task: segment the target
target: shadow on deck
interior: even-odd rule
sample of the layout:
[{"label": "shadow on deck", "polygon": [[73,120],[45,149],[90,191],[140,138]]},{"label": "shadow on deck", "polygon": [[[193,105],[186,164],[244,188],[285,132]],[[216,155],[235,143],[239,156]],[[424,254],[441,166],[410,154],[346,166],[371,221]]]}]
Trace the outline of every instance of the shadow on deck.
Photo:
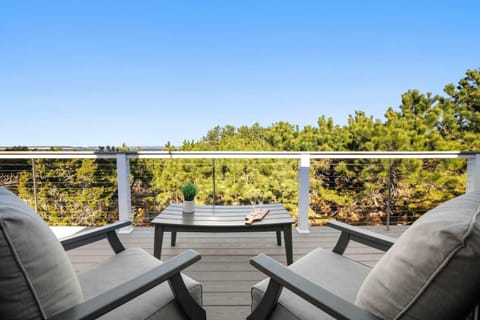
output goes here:
[{"label": "shadow on deck", "polygon": [[[286,263],[284,246],[277,246],[275,232],[270,233],[178,233],[176,247],[170,247],[170,232],[165,235],[162,259],[165,260],[187,249],[193,249],[202,255],[202,260],[187,269],[185,273],[203,284],[204,294],[204,306],[207,311],[207,319],[245,319],[250,312],[250,288],[265,276],[248,264],[250,258],[260,253],[265,253],[282,263]],[[340,232],[327,227],[312,227],[309,234],[299,234],[293,231],[293,245],[294,261],[315,248],[320,247],[332,250]],[[68,252],[74,266],[77,271],[88,269],[108,256],[113,255],[107,241],[105,240],[73,250]],[[142,247],[153,255],[153,243],[154,229],[149,227],[137,228],[130,234],[119,234],[126,247]],[[383,252],[353,242],[347,249],[346,256],[367,265],[372,266],[381,258]],[[407,227],[394,226],[387,232],[385,227],[364,227],[370,230],[394,237],[398,237]]]}]

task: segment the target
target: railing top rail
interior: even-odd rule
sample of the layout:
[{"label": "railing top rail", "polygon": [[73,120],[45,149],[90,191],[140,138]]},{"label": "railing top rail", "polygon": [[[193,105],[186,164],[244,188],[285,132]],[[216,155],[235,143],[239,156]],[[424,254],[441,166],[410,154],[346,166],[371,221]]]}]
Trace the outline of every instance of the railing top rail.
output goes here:
[{"label": "railing top rail", "polygon": [[255,151],[174,151],[170,152],[166,151],[162,152],[150,151],[140,151],[133,154],[128,154],[129,157],[136,158],[237,158],[268,158],[299,159],[306,155],[313,159],[327,159],[331,158],[342,159],[365,158],[470,158],[475,156],[476,152],[445,151],[447,152],[412,152],[408,151],[402,152],[314,152],[310,151],[298,152]]},{"label": "railing top rail", "polygon": [[125,155],[129,158],[159,158],[163,159],[174,158],[180,159],[185,158],[213,159],[217,158],[222,159],[260,158],[269,159],[299,159],[306,156],[312,159],[377,159],[381,158],[385,159],[412,158],[472,158],[480,152],[450,151],[428,151],[424,152],[414,151],[377,151],[373,152],[361,151],[306,151],[302,152],[262,151],[138,151],[116,152],[92,151],[0,151],[0,159],[23,159],[46,158],[58,159],[65,158],[115,158],[120,154]]},{"label": "railing top rail", "polygon": [[105,152],[83,151],[0,151],[0,159],[32,159],[37,158],[50,159],[59,159],[66,158],[64,159],[81,158],[90,158],[94,159],[99,158],[116,158],[116,152]]}]

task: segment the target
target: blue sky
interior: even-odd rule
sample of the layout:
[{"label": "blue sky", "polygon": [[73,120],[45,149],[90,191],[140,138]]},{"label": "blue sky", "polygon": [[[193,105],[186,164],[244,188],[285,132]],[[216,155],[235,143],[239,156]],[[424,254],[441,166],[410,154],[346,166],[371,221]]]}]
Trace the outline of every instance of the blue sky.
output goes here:
[{"label": "blue sky", "polygon": [[332,117],[337,124],[345,124],[349,115],[359,109],[381,120],[388,107],[398,108],[401,94],[411,89],[440,94],[447,83],[457,83],[467,69],[480,68],[479,1],[301,1],[263,0],[221,1],[101,1],[0,1],[0,146],[39,145],[97,146],[101,145],[160,146],[168,141],[178,145],[184,140],[198,140],[216,125],[251,125],[256,122],[266,127],[281,120],[300,125],[315,125],[319,116]]}]

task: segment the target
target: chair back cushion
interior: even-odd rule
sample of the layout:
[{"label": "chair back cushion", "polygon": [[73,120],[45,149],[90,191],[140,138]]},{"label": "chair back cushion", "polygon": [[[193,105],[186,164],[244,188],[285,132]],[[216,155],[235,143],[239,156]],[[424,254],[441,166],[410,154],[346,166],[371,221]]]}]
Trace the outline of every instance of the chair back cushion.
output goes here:
[{"label": "chair back cushion", "polygon": [[69,307],[79,303],[83,300],[82,293],[78,280],[69,259],[60,243],[43,220],[20,199],[12,193],[4,188],[0,187],[0,314],[2,319],[45,319]]},{"label": "chair back cushion", "polygon": [[477,302],[480,294],[480,192],[472,192],[448,201],[425,214],[400,236],[393,246],[375,266],[365,280],[358,293],[355,303],[384,319],[460,319],[467,315]]}]

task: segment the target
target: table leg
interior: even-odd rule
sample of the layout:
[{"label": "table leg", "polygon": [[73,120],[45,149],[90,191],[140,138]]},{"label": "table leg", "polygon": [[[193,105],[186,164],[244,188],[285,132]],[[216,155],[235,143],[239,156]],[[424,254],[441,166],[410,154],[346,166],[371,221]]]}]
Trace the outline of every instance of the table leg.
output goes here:
[{"label": "table leg", "polygon": [[171,246],[175,246],[176,244],[176,239],[177,233],[176,231],[172,231],[171,234]]},{"label": "table leg", "polygon": [[285,247],[286,251],[287,265],[289,265],[293,263],[293,255],[292,236],[292,229],[291,225],[290,225],[283,227],[284,237]]},{"label": "table leg", "polygon": [[159,259],[161,258],[161,253],[163,240],[164,230],[164,226],[157,224],[155,224],[154,239],[154,256]]},{"label": "table leg", "polygon": [[280,246],[281,246],[281,231],[276,231],[277,245]]}]

